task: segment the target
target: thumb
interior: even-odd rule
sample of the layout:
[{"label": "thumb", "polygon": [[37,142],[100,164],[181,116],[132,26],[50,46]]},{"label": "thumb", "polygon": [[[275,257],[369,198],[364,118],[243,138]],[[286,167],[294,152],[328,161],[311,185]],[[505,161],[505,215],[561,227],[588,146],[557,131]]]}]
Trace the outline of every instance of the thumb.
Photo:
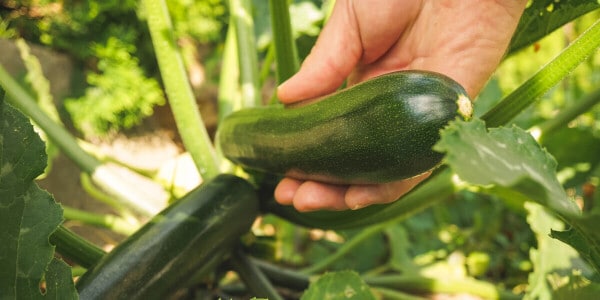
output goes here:
[{"label": "thumb", "polygon": [[336,1],[331,17],[322,30],[313,48],[302,64],[300,70],[293,76],[279,86],[277,91],[279,100],[285,104],[288,104],[325,95],[335,91],[344,81],[358,63],[362,55],[362,46],[355,16],[351,1]]}]

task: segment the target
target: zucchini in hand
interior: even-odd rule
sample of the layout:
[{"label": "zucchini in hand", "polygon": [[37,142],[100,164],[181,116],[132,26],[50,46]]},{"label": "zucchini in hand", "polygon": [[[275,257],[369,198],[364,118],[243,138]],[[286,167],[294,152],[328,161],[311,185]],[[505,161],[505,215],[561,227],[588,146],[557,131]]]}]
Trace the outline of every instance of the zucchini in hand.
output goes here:
[{"label": "zucchini in hand", "polygon": [[469,119],[472,112],[471,102],[462,86],[448,77],[438,73],[411,70],[391,73],[373,78],[303,106],[291,108],[274,106],[245,109],[232,113],[219,126],[217,136],[218,144],[224,156],[233,162],[249,169],[284,175],[294,178],[341,184],[367,184],[388,182],[413,177],[433,169],[440,164],[443,155],[431,149],[440,137],[439,131],[455,118]]},{"label": "zucchini in hand", "polygon": [[116,247],[80,278],[76,285],[81,299],[165,299],[189,280],[192,276],[201,273],[207,274],[219,263],[221,258],[234,248],[234,244],[239,241],[240,236],[247,232],[258,214],[258,200],[256,192],[249,183],[238,177],[222,174],[202,184],[199,188],[195,189],[153,218],[139,230]]}]

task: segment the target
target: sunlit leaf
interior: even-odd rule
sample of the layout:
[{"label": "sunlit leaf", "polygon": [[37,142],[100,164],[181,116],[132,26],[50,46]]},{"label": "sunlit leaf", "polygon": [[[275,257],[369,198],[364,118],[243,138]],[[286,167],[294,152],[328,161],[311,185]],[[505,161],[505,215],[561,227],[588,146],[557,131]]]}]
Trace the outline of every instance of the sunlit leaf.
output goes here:
[{"label": "sunlit leaf", "polygon": [[587,214],[581,217],[568,220],[573,227],[566,231],[554,230],[552,231],[551,236],[564,242],[570,245],[577,250],[586,261],[600,273],[600,231],[597,230],[600,228],[600,213]]},{"label": "sunlit leaf", "polygon": [[565,224],[548,212],[542,206],[530,202],[525,205],[528,212],[527,220],[536,235],[537,243],[537,248],[530,250],[530,255],[533,266],[533,272],[529,274],[529,287],[526,299],[553,299],[553,287],[548,280],[549,274],[555,274],[555,276],[563,276],[570,274],[573,267],[573,262],[581,261],[577,252],[568,245],[550,237],[548,234],[551,230],[562,230]]},{"label": "sunlit leaf", "polygon": [[556,162],[547,152],[543,150],[530,134],[517,127],[509,128],[494,128],[487,131],[483,121],[476,119],[470,122],[456,121],[442,132],[442,137],[435,149],[446,153],[445,161],[457,174],[460,178],[470,183],[483,186],[496,186],[509,188],[540,204],[550,208],[555,212],[565,215],[575,216],[579,214],[579,209],[567,196],[555,175]]},{"label": "sunlit leaf", "polygon": [[[16,110],[9,106],[0,102],[0,223],[1,227],[0,236],[0,288],[3,297],[21,299],[34,299],[41,298],[40,284],[48,265],[53,258],[54,248],[47,239],[62,221],[62,211],[60,207],[48,193],[40,189],[33,181],[45,168],[46,158],[44,145],[28,120]],[[57,295],[74,295],[74,286],[65,285],[53,293]],[[60,271],[60,280],[64,282],[71,280],[70,274]]]},{"label": "sunlit leaf", "polygon": [[323,300],[346,299],[366,300],[375,299],[368,285],[367,286],[357,273],[352,271],[341,271],[337,272],[327,273],[323,275],[316,281],[310,285],[309,289],[305,292],[301,298],[301,300]]},{"label": "sunlit leaf", "polygon": [[515,34],[513,37],[509,47],[508,53],[513,53],[531,44],[562,26],[578,17],[596,9],[600,8],[600,3],[596,0],[533,0],[526,9],[521,19]]},{"label": "sunlit leaf", "polygon": [[560,184],[555,174],[556,162],[547,152],[543,150],[529,134],[517,127],[509,128],[494,128],[487,131],[483,122],[478,119],[471,122],[455,122],[442,132],[442,139],[436,146],[437,150],[447,152],[445,161],[457,174],[460,178],[472,184],[488,188],[488,190],[501,196],[519,198],[519,201],[535,201],[564,219],[573,228],[565,232],[553,231],[553,236],[574,247],[580,254],[596,271],[600,271],[600,233],[597,229],[600,225],[600,216],[596,214],[592,215],[581,215],[578,207],[567,196]]}]

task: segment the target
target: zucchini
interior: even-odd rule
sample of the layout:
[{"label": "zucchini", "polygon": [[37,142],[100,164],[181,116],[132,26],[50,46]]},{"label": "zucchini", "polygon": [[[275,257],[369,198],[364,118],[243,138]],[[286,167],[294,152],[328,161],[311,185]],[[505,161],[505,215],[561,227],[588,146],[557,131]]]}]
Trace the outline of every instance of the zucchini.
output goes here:
[{"label": "zucchini", "polygon": [[76,286],[81,299],[163,299],[182,287],[191,276],[210,272],[225,254],[229,253],[242,235],[247,232],[258,214],[258,197],[252,185],[237,176],[221,174],[205,183],[168,207],[116,247],[85,273],[77,282]]},{"label": "zucchini", "polygon": [[447,76],[432,72],[411,70],[391,73],[373,78],[306,105],[290,108],[271,106],[245,109],[232,113],[219,125],[217,136],[218,145],[224,156],[233,162],[248,169],[289,176],[293,178],[341,184],[361,184],[380,183],[409,178],[427,172],[440,164],[443,155],[431,149],[439,138],[439,132],[448,122],[457,118],[469,119],[472,112],[471,102],[462,86]]}]

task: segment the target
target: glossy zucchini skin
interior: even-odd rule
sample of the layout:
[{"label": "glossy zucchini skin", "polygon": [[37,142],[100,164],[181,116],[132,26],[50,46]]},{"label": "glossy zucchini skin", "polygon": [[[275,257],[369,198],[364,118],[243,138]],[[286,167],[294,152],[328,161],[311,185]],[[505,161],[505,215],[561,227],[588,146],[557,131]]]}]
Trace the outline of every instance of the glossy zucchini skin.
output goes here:
[{"label": "glossy zucchini skin", "polygon": [[247,181],[235,176],[222,174],[206,182],[177,201],[153,218],[139,230],[121,243],[90,269],[77,281],[76,286],[81,299],[166,299],[186,282],[191,276],[209,272],[220,262],[221,258],[233,249],[234,243],[238,242],[241,235],[247,232],[258,214],[258,198],[255,189]]},{"label": "glossy zucchini skin", "polygon": [[313,180],[338,184],[367,184],[388,182],[413,177],[428,171],[439,165],[443,155],[431,149],[440,137],[439,132],[448,122],[457,118],[467,119],[471,117],[472,107],[463,87],[447,76],[433,72],[411,70],[391,73],[368,80],[309,104],[295,108],[263,107],[240,110],[231,114],[219,126],[217,134],[218,145],[226,158],[245,168],[283,175],[304,180]]}]

